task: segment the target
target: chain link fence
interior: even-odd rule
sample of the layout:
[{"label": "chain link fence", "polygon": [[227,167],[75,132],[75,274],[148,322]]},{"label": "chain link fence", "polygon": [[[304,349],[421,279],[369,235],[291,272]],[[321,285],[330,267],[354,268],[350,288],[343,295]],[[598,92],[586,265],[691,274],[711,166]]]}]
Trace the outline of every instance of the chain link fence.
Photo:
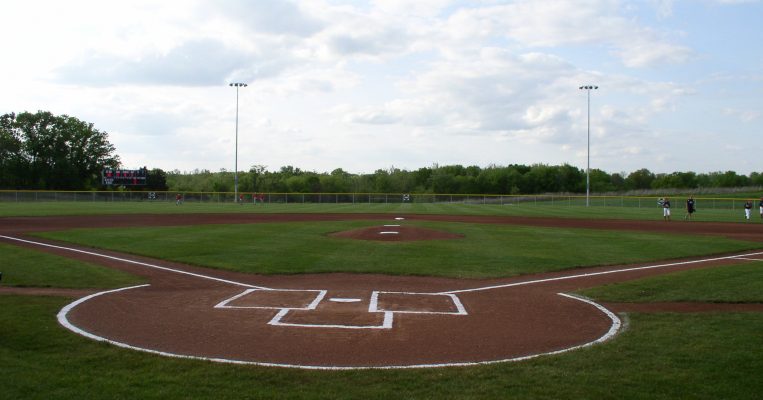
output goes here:
[{"label": "chain link fence", "polygon": [[[239,193],[238,201],[244,203],[285,204],[379,204],[412,203],[490,205],[543,206],[586,206],[586,196],[566,194],[512,195],[382,193]],[[158,191],[51,191],[1,190],[0,195],[0,202],[175,202],[180,197],[183,202],[216,203],[233,203],[237,200],[234,192],[180,192]],[[590,205],[597,207],[621,207],[652,208],[657,207],[658,196],[626,196],[609,195],[607,196],[590,196]],[[695,197],[696,207],[707,209],[742,209],[747,198]],[[673,208],[683,208],[686,196],[673,196]],[[759,202],[755,199],[751,199],[756,208]]]}]

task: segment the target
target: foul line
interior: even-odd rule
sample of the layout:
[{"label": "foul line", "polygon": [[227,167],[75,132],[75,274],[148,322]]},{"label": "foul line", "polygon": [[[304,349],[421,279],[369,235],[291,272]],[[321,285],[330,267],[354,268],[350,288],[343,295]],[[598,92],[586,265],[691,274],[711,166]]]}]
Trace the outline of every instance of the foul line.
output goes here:
[{"label": "foul line", "polygon": [[440,292],[437,294],[452,294],[472,292],[504,288],[541,283],[564,280],[611,274],[644,270],[684,265],[732,259],[744,259],[745,256],[754,256],[763,254],[763,252],[756,252],[747,254],[712,258],[655,265],[620,269],[598,272],[580,274],[551,278],[532,280],[500,285]]},{"label": "foul line", "polygon": [[262,289],[266,290],[270,288],[247,284],[243,283],[214,277],[185,271],[137,261],[127,259],[94,252],[44,243],[12,237],[0,235],[0,238],[46,247],[74,252],[94,256],[147,267],[196,277],[234,285],[257,289]]},{"label": "foul line", "polygon": [[741,260],[754,261],[763,261],[763,259],[753,258],[748,258],[740,256],[735,258]]}]

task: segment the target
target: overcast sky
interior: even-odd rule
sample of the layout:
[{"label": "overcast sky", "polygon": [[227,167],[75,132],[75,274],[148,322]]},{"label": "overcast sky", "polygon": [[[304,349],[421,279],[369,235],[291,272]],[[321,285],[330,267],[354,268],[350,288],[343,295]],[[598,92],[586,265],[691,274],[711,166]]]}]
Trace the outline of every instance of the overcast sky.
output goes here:
[{"label": "overcast sky", "polygon": [[246,82],[249,86],[240,90],[238,160],[239,171],[262,164],[272,171],[286,165],[324,172],[339,167],[356,174],[393,167],[409,169],[438,165],[570,164],[586,168],[587,98],[581,84],[599,85],[591,94],[591,168],[627,173],[644,167],[656,172],[734,170],[744,174],[763,170],[763,2],[752,0],[707,0],[451,1],[447,0],[333,1],[109,1],[11,0],[3,2],[0,25],[3,42],[0,66],[0,113],[43,110],[77,117],[108,133],[126,168],[234,170],[236,91],[228,82]]}]

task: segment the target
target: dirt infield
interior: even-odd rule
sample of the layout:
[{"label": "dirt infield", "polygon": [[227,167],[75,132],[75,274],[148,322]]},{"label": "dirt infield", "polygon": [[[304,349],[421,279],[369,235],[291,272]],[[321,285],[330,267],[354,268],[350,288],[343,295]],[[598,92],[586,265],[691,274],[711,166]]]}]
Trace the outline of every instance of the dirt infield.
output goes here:
[{"label": "dirt infield", "polygon": [[[380,221],[379,227],[355,235],[379,235],[380,229],[398,229],[391,215],[369,214],[195,215],[165,215],[29,218],[7,218],[0,220],[0,241],[125,270],[148,278],[151,284],[91,294],[70,304],[59,313],[59,321],[69,329],[96,340],[104,340],[125,347],[167,355],[229,362],[312,368],[371,368],[448,366],[516,360],[573,349],[611,338],[621,328],[618,316],[603,306],[564,294],[583,288],[685,269],[743,262],[740,257],[763,259],[762,252],[694,260],[671,261],[660,265],[635,265],[586,269],[504,279],[476,280],[348,274],[265,276],[206,269],[164,261],[29,239],[24,233],[79,227],[177,225],[297,221],[364,220]],[[763,240],[763,225],[529,218],[407,215],[404,220],[426,220],[575,227],[721,235],[733,238]],[[417,238],[414,231],[389,236]],[[610,309],[628,311],[628,305],[612,305]],[[661,305],[678,310],[681,306]],[[704,310],[699,305],[689,311]]]}]

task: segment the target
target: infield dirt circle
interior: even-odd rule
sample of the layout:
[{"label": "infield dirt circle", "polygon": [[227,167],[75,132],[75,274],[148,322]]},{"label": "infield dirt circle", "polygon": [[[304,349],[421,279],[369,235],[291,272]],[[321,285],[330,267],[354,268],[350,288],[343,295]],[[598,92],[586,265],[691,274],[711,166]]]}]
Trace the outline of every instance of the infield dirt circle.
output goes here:
[{"label": "infield dirt circle", "polygon": [[[4,218],[0,229],[1,241],[104,265],[148,277],[148,285],[95,293],[71,303],[59,313],[59,321],[72,331],[97,340],[105,340],[120,346],[172,356],[197,358],[236,363],[330,369],[355,368],[430,367],[508,361],[574,349],[611,338],[621,329],[618,315],[599,304],[565,294],[579,289],[671,271],[740,262],[742,257],[762,257],[756,252],[698,260],[673,261],[659,265],[635,265],[588,269],[504,279],[476,280],[348,274],[262,276],[207,269],[107,251],[88,249],[26,237],[27,232],[76,227],[178,225],[221,223],[255,223],[284,221],[369,220],[369,228],[336,234],[363,239],[393,240],[459,240],[442,232],[408,229],[388,215],[371,214],[195,215],[23,218]],[[724,235],[746,239],[762,237],[761,226],[734,224],[669,224],[646,221],[630,221],[410,215],[406,219],[618,229]]]}]

